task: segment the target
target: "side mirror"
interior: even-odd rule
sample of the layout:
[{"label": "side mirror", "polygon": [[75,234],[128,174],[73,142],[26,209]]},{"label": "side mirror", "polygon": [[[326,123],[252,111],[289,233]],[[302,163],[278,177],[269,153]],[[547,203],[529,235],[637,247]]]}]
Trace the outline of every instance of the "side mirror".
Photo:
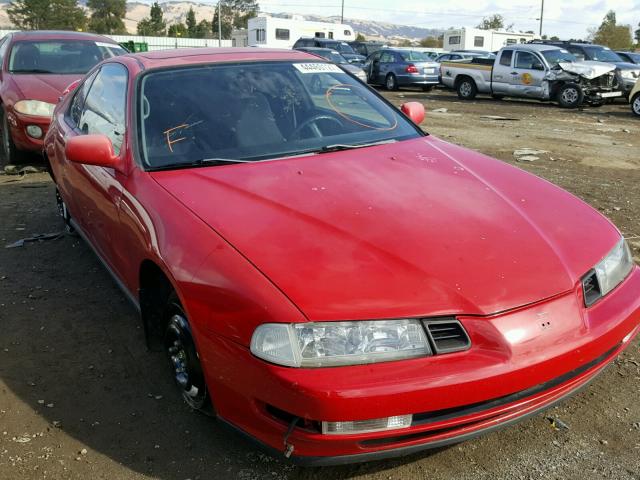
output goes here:
[{"label": "side mirror", "polygon": [[121,172],[123,171],[123,166],[120,158],[115,154],[111,140],[106,135],[100,134],[89,134],[76,136],[69,138],[65,147],[65,155],[68,160],[77,163],[99,166],[114,169]]},{"label": "side mirror", "polygon": [[424,120],[425,116],[425,110],[423,104],[419,102],[408,102],[401,105],[401,111],[412,120],[412,122],[419,126]]}]

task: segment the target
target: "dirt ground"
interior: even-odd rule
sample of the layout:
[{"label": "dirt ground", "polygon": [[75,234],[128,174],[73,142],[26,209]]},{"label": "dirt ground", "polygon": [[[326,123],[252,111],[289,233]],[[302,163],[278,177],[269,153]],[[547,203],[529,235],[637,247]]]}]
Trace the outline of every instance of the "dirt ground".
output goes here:
[{"label": "dirt ground", "polygon": [[[44,173],[22,176],[0,176],[0,480],[39,479],[160,479],[164,480],[207,479],[457,479],[640,479],[640,340],[631,347],[588,388],[556,408],[510,428],[458,445],[396,460],[333,468],[305,469],[292,466],[258,452],[252,445],[210,418],[190,412],[175,393],[162,356],[146,352],[137,315],[82,240],[69,236],[10,249],[3,246],[31,234],[61,231],[61,223],[56,215],[53,185]],[[519,166],[568,189],[610,217],[631,241],[636,260],[640,260],[640,120],[631,116],[628,105],[618,104],[570,112],[549,104],[485,99],[461,103],[453,93],[439,90],[429,93],[403,91],[387,95],[396,105],[409,100],[423,101],[428,113],[422,128],[449,141],[461,144]],[[535,161],[516,161],[513,151],[524,148],[544,150]],[[545,416],[557,417],[567,428],[554,429]],[[516,120],[481,118],[495,114]]]}]

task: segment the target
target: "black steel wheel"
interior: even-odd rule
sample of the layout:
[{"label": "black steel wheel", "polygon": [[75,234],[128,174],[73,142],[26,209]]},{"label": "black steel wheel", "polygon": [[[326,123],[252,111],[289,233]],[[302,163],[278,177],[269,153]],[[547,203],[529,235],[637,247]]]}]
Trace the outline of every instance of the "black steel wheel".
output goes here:
[{"label": "black steel wheel", "polygon": [[165,310],[166,327],[164,340],[165,348],[174,380],[184,400],[190,408],[207,413],[211,412],[211,404],[204,376],[190,326],[186,315],[176,295],[172,294]]}]

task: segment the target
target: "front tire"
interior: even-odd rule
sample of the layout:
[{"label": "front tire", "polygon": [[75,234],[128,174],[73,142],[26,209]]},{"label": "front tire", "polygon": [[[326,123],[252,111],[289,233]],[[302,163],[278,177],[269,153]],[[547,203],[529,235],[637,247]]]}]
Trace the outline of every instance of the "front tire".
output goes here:
[{"label": "front tire", "polygon": [[12,139],[6,112],[4,108],[0,108],[1,123],[0,126],[0,135],[2,144],[0,150],[0,165],[5,164],[3,165],[13,164],[21,158],[20,152],[16,147]]},{"label": "front tire", "polygon": [[631,100],[631,112],[637,116],[640,116],[640,93],[637,93]]},{"label": "front tire", "polygon": [[474,81],[470,78],[464,78],[458,82],[457,89],[457,93],[459,98],[465,100],[471,100],[475,98],[477,94],[477,87]]},{"label": "front tire", "polygon": [[398,86],[396,77],[392,74],[388,74],[385,80],[385,85],[387,90],[391,91],[395,91],[398,90]]},{"label": "front tire", "polygon": [[166,323],[164,342],[166,351],[175,382],[184,400],[191,409],[210,414],[212,408],[204,375],[194,341],[191,328],[186,315],[175,293],[169,299],[163,317]]},{"label": "front tire", "polygon": [[560,87],[557,93],[557,100],[560,107],[570,109],[579,107],[583,102],[584,98],[584,94],[581,88],[577,84],[573,83],[566,83]]},{"label": "front tire", "polygon": [[66,205],[57,187],[55,192],[56,198],[56,202],[58,210],[60,216],[63,220],[65,227],[66,232],[70,234],[74,234],[75,230],[71,222],[71,216]]},{"label": "front tire", "polygon": [[433,85],[423,85],[422,87],[422,91],[425,92],[431,92],[433,89],[434,88]]}]

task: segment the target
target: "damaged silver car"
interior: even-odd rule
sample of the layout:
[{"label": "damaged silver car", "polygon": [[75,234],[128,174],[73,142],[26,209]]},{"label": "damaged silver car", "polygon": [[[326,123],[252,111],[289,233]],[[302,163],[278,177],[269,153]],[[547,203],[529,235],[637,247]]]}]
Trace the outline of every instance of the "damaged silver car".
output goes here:
[{"label": "damaged silver car", "polygon": [[505,47],[500,50],[495,61],[476,58],[465,62],[441,63],[442,83],[451,88],[456,89],[461,99],[474,99],[478,92],[491,94],[494,98],[513,97],[529,98],[547,101],[555,101],[563,108],[576,108],[585,103],[595,106],[602,105],[606,99],[622,96],[615,71],[616,66],[605,62],[585,61],[580,62],[568,51],[557,46],[540,44],[522,44]]}]

